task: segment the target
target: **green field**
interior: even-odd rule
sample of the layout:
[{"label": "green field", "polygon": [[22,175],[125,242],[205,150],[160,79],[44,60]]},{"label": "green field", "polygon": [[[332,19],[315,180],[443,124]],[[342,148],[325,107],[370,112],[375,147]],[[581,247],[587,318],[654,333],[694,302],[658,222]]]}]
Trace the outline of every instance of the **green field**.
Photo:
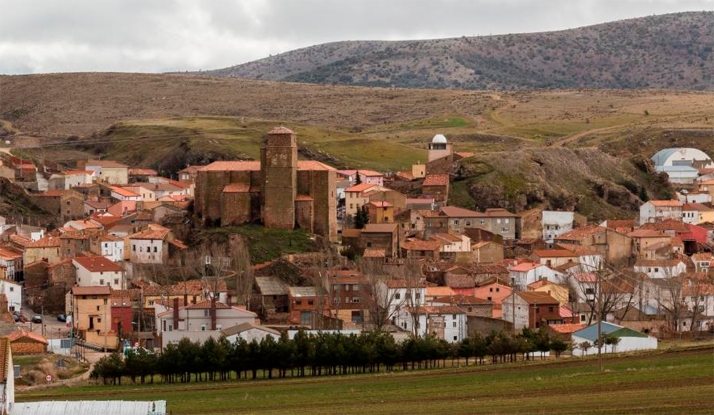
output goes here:
[{"label": "green field", "polygon": [[165,399],[172,414],[232,414],[236,413],[275,414],[307,413],[326,414],[397,414],[471,413],[574,414],[603,413],[617,414],[696,413],[711,413],[714,403],[714,349],[711,345],[694,349],[662,351],[628,356],[605,357],[603,373],[597,373],[596,358],[571,358],[506,365],[491,365],[405,372],[265,381],[236,381],[215,383],[64,387],[15,393],[17,401],[103,399],[146,400]]}]

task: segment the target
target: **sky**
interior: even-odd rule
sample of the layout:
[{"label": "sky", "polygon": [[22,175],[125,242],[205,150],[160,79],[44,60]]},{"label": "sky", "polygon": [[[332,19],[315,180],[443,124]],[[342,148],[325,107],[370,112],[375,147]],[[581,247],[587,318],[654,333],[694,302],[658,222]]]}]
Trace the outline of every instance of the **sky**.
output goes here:
[{"label": "sky", "polygon": [[347,40],[412,40],[562,30],[623,19],[687,11],[714,10],[714,0],[205,0],[0,0],[0,74],[19,74],[69,72],[149,72],[192,71],[224,68],[300,48],[328,42]]}]

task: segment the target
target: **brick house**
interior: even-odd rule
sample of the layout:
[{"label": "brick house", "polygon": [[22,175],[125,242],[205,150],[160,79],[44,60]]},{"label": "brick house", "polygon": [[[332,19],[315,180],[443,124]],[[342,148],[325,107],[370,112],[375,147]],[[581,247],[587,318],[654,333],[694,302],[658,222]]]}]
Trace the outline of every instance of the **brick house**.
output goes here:
[{"label": "brick house", "polygon": [[399,239],[398,226],[395,224],[368,224],[361,230],[360,237],[360,247],[363,249],[377,249],[384,250],[387,257],[395,257],[398,255]]},{"label": "brick house", "polygon": [[449,174],[427,174],[422,184],[422,195],[433,198],[438,203],[444,203],[448,201],[449,191]]},{"label": "brick house", "polygon": [[42,354],[46,352],[49,343],[45,337],[39,334],[22,329],[11,332],[11,333],[3,336],[9,340],[11,349],[13,355]]},{"label": "brick house", "polygon": [[513,322],[515,330],[520,330],[525,327],[534,329],[553,324],[563,324],[564,321],[560,314],[560,303],[550,295],[544,292],[532,291],[527,292],[517,292],[510,295],[503,300],[502,307],[503,312],[502,319]]}]

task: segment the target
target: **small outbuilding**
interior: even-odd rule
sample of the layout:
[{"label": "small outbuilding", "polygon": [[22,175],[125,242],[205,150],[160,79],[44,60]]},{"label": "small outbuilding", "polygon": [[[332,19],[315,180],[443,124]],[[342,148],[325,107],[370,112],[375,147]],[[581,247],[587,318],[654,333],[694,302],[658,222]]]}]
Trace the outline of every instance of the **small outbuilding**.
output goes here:
[{"label": "small outbuilding", "polygon": [[24,329],[20,329],[3,336],[8,338],[13,355],[41,354],[46,352],[49,342],[44,336]]},{"label": "small outbuilding", "polygon": [[[652,350],[657,349],[658,344],[657,338],[648,335],[619,325],[607,322],[601,322],[601,336],[609,335],[619,340],[617,344],[609,345],[605,341],[602,348],[602,353],[617,353],[639,350]],[[598,330],[597,323],[572,333],[572,342],[575,344],[580,344],[586,341],[590,343],[595,350],[598,336]],[[579,348],[574,348],[573,353],[574,356],[580,356],[585,353]]]}]

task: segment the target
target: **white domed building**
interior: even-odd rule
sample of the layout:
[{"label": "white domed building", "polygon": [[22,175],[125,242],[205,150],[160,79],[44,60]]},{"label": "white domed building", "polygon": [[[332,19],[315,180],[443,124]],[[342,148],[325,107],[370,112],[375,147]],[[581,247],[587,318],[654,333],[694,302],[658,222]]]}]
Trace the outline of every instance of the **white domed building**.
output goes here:
[{"label": "white domed building", "polygon": [[700,169],[710,168],[714,168],[714,163],[708,155],[699,149],[691,148],[669,148],[658,151],[652,158],[655,168],[659,172],[664,172],[668,174],[670,182],[675,183],[693,183],[698,176]]},{"label": "white domed building", "polygon": [[452,154],[452,146],[447,140],[445,136],[441,134],[436,134],[432,139],[431,143],[429,143],[428,161],[430,162],[441,158],[451,156]]}]

